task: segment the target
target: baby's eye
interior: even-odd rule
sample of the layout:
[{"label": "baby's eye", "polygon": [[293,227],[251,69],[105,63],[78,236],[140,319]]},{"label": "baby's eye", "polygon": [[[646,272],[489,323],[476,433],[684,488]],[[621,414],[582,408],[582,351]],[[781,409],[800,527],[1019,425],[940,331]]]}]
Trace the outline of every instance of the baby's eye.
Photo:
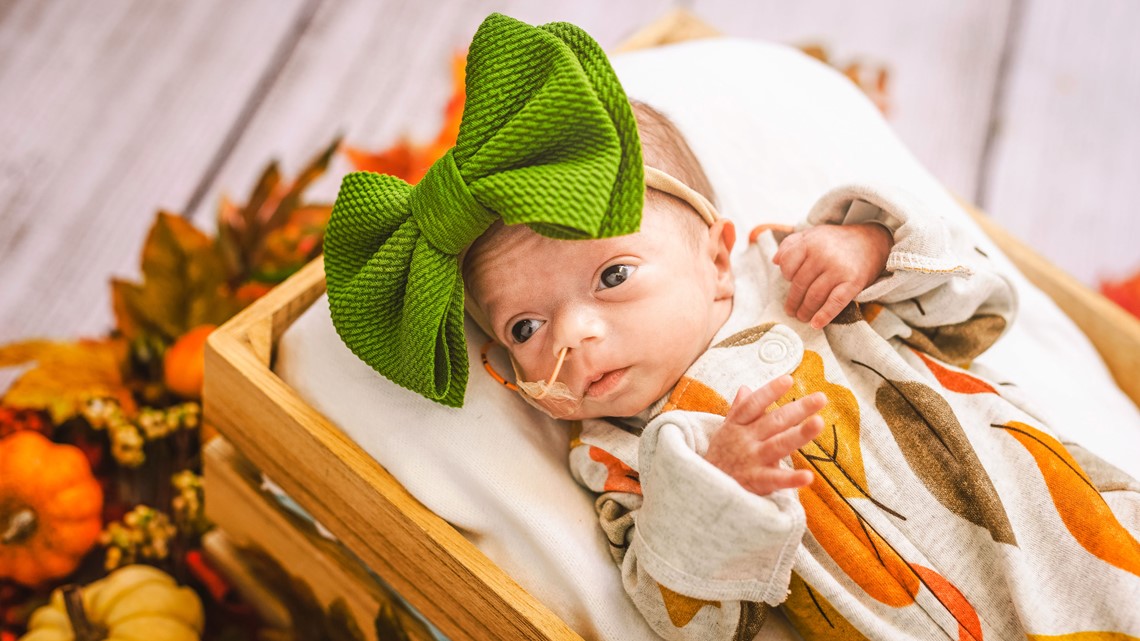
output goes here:
[{"label": "baby's eye", "polygon": [[511,329],[512,338],[518,343],[522,343],[529,339],[542,325],[543,321],[532,319],[525,319],[515,323]]},{"label": "baby's eye", "polygon": [[604,270],[600,277],[600,285],[599,289],[605,289],[615,287],[625,282],[637,268],[631,265],[618,264],[609,267]]}]

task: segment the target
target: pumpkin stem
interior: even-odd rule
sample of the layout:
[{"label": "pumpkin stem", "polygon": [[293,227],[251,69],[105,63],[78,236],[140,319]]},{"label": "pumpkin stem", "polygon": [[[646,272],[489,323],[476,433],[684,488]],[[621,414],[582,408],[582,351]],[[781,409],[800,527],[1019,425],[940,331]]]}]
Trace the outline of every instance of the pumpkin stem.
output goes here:
[{"label": "pumpkin stem", "polygon": [[89,620],[84,608],[81,587],[71,584],[63,587],[63,593],[66,610],[71,623],[75,641],[104,641],[107,635],[107,631]]},{"label": "pumpkin stem", "polygon": [[6,527],[0,537],[0,543],[7,545],[20,542],[29,536],[35,530],[37,521],[35,511],[26,507],[17,511],[9,516]]}]

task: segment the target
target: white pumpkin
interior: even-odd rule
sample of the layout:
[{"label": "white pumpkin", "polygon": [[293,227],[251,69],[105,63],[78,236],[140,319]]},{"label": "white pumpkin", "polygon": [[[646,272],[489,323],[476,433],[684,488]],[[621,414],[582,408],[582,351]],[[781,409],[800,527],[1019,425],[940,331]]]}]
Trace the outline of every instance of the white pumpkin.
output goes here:
[{"label": "white pumpkin", "polygon": [[[199,641],[204,625],[203,609],[199,597],[192,589],[178,586],[171,576],[153,567],[144,565],[129,565],[116,570],[103,579],[82,588],[82,601],[87,620],[94,626],[105,631],[102,641]],[[28,631],[19,641],[71,641],[75,638],[62,589],[55,589],[49,603],[34,612],[29,622]]]}]

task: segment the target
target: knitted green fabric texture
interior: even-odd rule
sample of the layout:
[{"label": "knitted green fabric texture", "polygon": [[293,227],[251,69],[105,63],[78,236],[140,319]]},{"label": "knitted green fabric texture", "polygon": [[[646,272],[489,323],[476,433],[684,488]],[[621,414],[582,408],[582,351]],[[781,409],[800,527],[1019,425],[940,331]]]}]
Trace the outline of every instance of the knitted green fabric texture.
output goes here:
[{"label": "knitted green fabric texture", "polygon": [[464,290],[458,257],[498,216],[507,224],[526,224],[538,234],[559,239],[601,238],[637,232],[640,222],[644,185],[640,144],[631,107],[602,49],[585,32],[571,24],[553,23],[537,27],[494,13],[481,24],[468,51],[466,75],[466,101],[456,146],[435,163],[416,187],[392,176],[359,171],[345,176],[325,234],[325,266],[332,321],[342,339],[357,356],[392,381],[448,406],[461,407],[469,373],[463,323]]}]

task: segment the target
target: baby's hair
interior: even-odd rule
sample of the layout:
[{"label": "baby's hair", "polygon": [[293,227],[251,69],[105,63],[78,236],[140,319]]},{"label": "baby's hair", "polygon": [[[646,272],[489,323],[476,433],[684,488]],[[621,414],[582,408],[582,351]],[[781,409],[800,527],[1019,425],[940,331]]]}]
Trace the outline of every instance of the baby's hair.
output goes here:
[{"label": "baby's hair", "polygon": [[[716,202],[715,194],[701,164],[674,123],[666,116],[644,102],[631,99],[630,103],[636,120],[641,144],[644,164],[662,171],[676,178],[705,197],[715,206]],[[684,213],[681,220],[690,232],[689,237],[694,240],[702,237],[707,227],[698,214],[684,201],[654,189],[647,189],[645,200],[647,209],[652,205]]]}]

